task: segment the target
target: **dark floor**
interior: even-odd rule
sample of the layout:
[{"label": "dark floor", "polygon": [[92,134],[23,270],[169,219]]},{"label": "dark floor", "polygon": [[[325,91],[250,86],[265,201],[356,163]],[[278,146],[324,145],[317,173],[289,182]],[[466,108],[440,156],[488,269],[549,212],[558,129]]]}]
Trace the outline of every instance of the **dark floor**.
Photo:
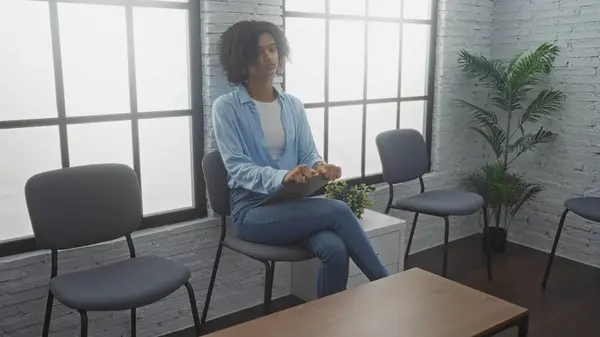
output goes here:
[{"label": "dark floor", "polygon": [[[530,309],[531,313],[530,330],[529,337],[600,337],[600,270],[562,258],[556,257],[546,292],[542,292],[540,285],[548,254],[510,243],[504,255],[494,255],[493,261],[494,271],[494,280],[488,283],[481,253],[481,236],[475,235],[452,243],[449,252],[449,278],[469,286]],[[406,268],[418,267],[437,273],[441,273],[442,251],[441,246],[409,256]],[[253,308],[206,323],[204,328],[207,333],[261,316],[260,308]],[[283,310],[301,302],[290,296],[276,301],[277,310]],[[192,337],[194,332],[187,330],[167,337]],[[517,336],[516,330],[509,330],[498,336],[505,337]]]},{"label": "dark floor", "polygon": [[[541,291],[541,282],[549,254],[515,244],[509,244],[505,255],[493,255],[493,281],[488,283],[481,253],[481,236],[476,235],[451,243],[449,257],[449,278],[471,287],[527,308],[531,311],[529,337],[600,337],[600,270],[595,268],[556,256],[546,291]],[[441,272],[442,250],[440,246],[411,256],[405,268],[420,267],[436,273]],[[510,330],[498,336],[507,337],[517,336],[516,330]]]}]

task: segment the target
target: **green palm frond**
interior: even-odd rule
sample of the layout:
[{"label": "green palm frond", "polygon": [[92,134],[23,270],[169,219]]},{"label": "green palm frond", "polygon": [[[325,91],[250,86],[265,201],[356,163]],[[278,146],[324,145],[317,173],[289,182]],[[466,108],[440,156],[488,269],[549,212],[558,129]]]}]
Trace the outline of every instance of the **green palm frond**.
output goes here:
[{"label": "green palm frond", "polygon": [[520,102],[524,100],[527,100],[528,95],[533,89],[534,88],[529,86],[525,86],[516,92],[511,92],[511,96],[515,102]]},{"label": "green palm frond", "polygon": [[544,190],[543,186],[539,184],[530,183],[526,182],[521,179],[517,187],[517,197],[514,202],[509,209],[510,218],[506,223],[505,229],[506,227],[507,231],[519,210],[528,202],[534,201],[536,198],[536,196]]},{"label": "green palm frond", "polygon": [[526,181],[523,176],[509,171],[507,167],[500,163],[484,164],[480,169],[479,169],[468,176],[463,182],[468,189],[479,194],[483,197],[486,204],[497,216],[496,225],[500,225],[498,216],[503,209],[505,214],[510,219],[504,219],[506,228],[508,227],[518,212],[526,203],[535,199],[536,195],[543,191],[543,186]]},{"label": "green palm frond", "polygon": [[535,199],[536,195],[544,191],[544,187],[542,185],[538,184],[522,182],[519,186],[520,194],[518,198],[517,198],[512,206],[513,206],[510,211],[511,216],[515,216],[525,203],[529,201],[533,201]]},{"label": "green palm frond", "polygon": [[515,160],[520,156],[528,151],[532,150],[535,145],[542,143],[546,143],[552,141],[556,138],[556,134],[550,131],[546,130],[541,126],[540,129],[534,134],[526,134],[517,139],[514,143],[509,146],[509,152],[516,152],[515,156],[508,164],[512,163]]},{"label": "green palm frond", "polygon": [[502,62],[489,60],[482,56],[476,56],[471,54],[464,50],[459,51],[458,63],[463,72],[469,76],[484,82],[488,87],[491,86],[497,88],[502,88],[506,83],[506,70]]},{"label": "green palm frond", "polygon": [[506,85],[492,93],[491,100],[494,106],[498,107],[500,109],[505,112],[510,113],[513,111],[517,111],[522,109],[521,103],[519,98],[515,94],[511,92],[509,88]]},{"label": "green palm frond", "polygon": [[514,109],[513,110],[515,103],[513,101],[512,103],[509,95],[508,90],[504,89],[501,91],[499,91],[495,93],[494,94],[491,98],[493,105],[506,112],[515,110]]},{"label": "green palm frond", "polygon": [[492,99],[491,100],[494,106],[495,106],[503,111],[509,111],[510,107],[510,102],[509,104],[508,98],[500,93],[499,93],[490,98]]},{"label": "green palm frond", "polygon": [[513,71],[514,67],[517,63],[518,61],[524,53],[523,52],[519,52],[521,53],[516,54],[511,60],[508,66],[507,71],[509,73],[511,73]]},{"label": "green palm frond", "polygon": [[528,122],[538,122],[543,117],[559,111],[560,108],[565,97],[563,93],[557,90],[545,89],[534,99],[521,116],[519,122],[519,126],[522,130],[522,125]]},{"label": "green palm frond", "polygon": [[523,87],[537,83],[543,79],[543,75],[549,74],[552,68],[555,59],[559,52],[559,47],[548,43],[544,43],[529,55],[521,57],[517,60],[507,77],[507,85],[513,92],[517,92]]},{"label": "green palm frond", "polygon": [[478,170],[466,177],[463,183],[470,190],[482,196],[486,204],[493,209],[502,202],[497,196],[492,193],[491,185],[495,180],[494,178],[497,174],[498,165],[492,164],[485,164]]},{"label": "green palm frond", "polygon": [[497,117],[495,113],[486,110],[471,103],[467,102],[463,100],[457,100],[458,106],[466,108],[470,112],[472,113],[472,116],[476,124],[481,125],[488,125],[497,124]]},{"label": "green palm frond", "polygon": [[471,127],[471,129],[475,131],[481,135],[488,143],[494,152],[497,158],[504,154],[504,150],[502,145],[505,141],[507,136],[505,131],[496,125],[486,125],[479,127]]}]

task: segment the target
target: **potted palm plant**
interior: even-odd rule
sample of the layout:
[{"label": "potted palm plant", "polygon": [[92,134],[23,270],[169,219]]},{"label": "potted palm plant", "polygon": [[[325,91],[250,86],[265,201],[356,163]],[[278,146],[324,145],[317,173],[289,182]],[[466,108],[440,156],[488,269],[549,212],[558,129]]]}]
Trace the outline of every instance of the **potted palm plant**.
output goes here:
[{"label": "potted palm plant", "polygon": [[494,160],[469,175],[465,181],[469,189],[478,193],[484,198],[488,211],[491,212],[492,225],[484,235],[490,236],[492,252],[501,253],[505,251],[507,231],[518,211],[529,201],[533,200],[544,188],[541,184],[530,182],[522,175],[511,171],[511,165],[520,157],[541,143],[551,142],[557,135],[541,126],[532,129],[532,124],[539,124],[543,117],[553,114],[560,110],[565,97],[561,91],[550,88],[545,81],[552,69],[554,61],[559,52],[559,47],[545,43],[529,54],[519,53],[508,63],[474,55],[464,50],[460,51],[458,59],[459,66],[466,75],[476,80],[490,90],[490,107],[482,107],[463,100],[458,100],[458,105],[472,114],[472,129],[482,137],[494,153]]}]

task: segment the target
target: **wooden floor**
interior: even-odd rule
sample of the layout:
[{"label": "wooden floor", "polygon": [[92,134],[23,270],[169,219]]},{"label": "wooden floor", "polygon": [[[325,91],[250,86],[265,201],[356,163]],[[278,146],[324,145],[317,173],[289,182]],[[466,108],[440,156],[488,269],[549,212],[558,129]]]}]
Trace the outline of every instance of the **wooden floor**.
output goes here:
[{"label": "wooden floor", "polygon": [[[592,267],[559,257],[555,259],[546,292],[542,292],[541,283],[549,254],[522,246],[509,243],[505,255],[493,255],[493,281],[488,283],[481,253],[481,236],[476,235],[451,243],[449,255],[449,278],[463,284],[530,309],[531,316],[529,337],[600,337],[600,270]],[[417,266],[440,274],[443,251],[440,246],[432,249],[410,256],[406,268]],[[498,336],[507,337],[517,336],[516,330],[510,330]]]},{"label": "wooden floor", "polygon": [[[562,258],[556,257],[546,292],[542,292],[540,285],[548,255],[542,252],[510,243],[504,255],[493,255],[494,279],[491,283],[487,281],[481,250],[481,236],[475,235],[452,243],[449,252],[449,278],[466,285],[530,309],[531,313],[530,330],[529,337],[600,337],[600,270]],[[405,268],[418,267],[437,273],[441,273],[442,253],[442,246],[410,255]],[[204,331],[210,332],[256,318],[260,315],[260,308],[252,308],[227,316],[206,324]],[[302,303],[299,299],[289,296],[276,301],[277,311]],[[168,337],[190,337],[194,335],[191,328],[181,332],[169,335]],[[517,337],[516,330],[507,330],[498,337]]]}]

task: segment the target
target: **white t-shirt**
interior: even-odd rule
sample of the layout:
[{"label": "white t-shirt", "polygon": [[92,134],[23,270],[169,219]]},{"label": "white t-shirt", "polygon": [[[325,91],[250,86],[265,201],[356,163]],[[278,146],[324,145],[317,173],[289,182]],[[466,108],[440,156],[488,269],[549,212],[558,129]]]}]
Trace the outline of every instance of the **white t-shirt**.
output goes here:
[{"label": "white t-shirt", "polygon": [[283,124],[281,120],[281,105],[277,99],[272,102],[262,102],[255,100],[253,100],[256,106],[260,116],[261,124],[265,138],[267,148],[269,151],[273,159],[277,160],[282,156],[285,149],[285,134]]}]

